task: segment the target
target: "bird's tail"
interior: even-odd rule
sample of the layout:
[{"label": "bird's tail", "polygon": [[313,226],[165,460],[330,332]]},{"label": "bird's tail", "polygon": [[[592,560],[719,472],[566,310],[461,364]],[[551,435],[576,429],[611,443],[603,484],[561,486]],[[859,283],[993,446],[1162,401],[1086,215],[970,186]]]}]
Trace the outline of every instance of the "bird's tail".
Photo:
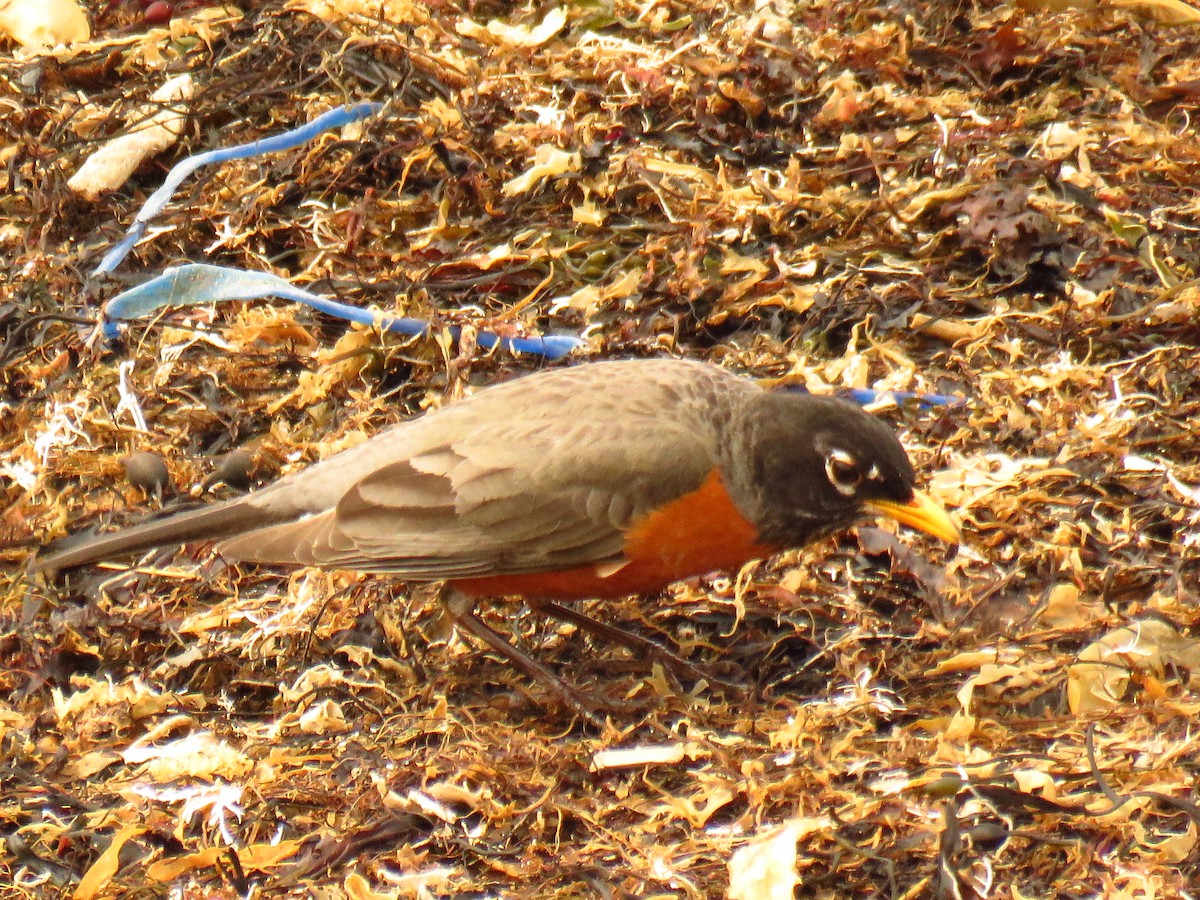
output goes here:
[{"label": "bird's tail", "polygon": [[53,543],[33,563],[33,571],[62,570],[117,557],[128,556],[157,547],[172,546],[210,539],[225,538],[271,524],[277,518],[251,500],[252,495],[225,502],[171,514],[129,528],[106,534],[68,537]]}]

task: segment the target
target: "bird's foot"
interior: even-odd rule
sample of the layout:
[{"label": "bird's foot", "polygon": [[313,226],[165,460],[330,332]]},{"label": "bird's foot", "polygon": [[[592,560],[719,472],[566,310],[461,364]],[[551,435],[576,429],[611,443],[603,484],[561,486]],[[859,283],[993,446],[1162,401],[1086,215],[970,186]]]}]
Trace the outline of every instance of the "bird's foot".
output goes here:
[{"label": "bird's foot", "polygon": [[698,682],[702,681],[715,686],[728,694],[741,695],[746,692],[746,685],[726,680],[694,665],[662,644],[656,641],[598,620],[572,608],[547,600],[529,601],[532,608],[546,615],[574,625],[600,638],[627,648],[640,658],[660,663],[663,667],[677,677]]},{"label": "bird's foot", "polygon": [[597,709],[612,712],[628,712],[629,705],[596,698],[566,683],[547,667],[519,649],[480,619],[474,609],[474,600],[456,591],[446,590],[439,598],[457,626],[474,636],[515,665],[531,679],[546,686],[564,706],[591,724],[601,728],[604,723]]}]

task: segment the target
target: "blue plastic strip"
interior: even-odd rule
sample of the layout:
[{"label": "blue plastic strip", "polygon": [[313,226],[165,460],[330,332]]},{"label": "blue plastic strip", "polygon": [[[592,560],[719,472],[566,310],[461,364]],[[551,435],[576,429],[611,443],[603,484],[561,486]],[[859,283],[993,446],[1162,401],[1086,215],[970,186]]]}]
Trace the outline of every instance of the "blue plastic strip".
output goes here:
[{"label": "blue plastic strip", "polygon": [[899,405],[915,402],[922,409],[934,407],[958,407],[965,406],[967,402],[965,397],[930,393],[921,393],[897,391],[878,391],[871,389],[850,389],[838,392],[840,396],[845,396],[860,405],[864,406],[883,401],[891,401]]},{"label": "blue plastic strip", "polygon": [[[277,297],[299,302],[332,316],[410,336],[427,334],[431,328],[427,322],[413,318],[397,317],[337,302],[297,287],[274,275],[201,264],[189,264],[165,270],[162,275],[118,295],[104,305],[102,313],[103,334],[110,339],[118,334],[117,322],[140,318],[167,306],[191,306],[229,301]],[[483,330],[476,335],[477,344],[488,349],[498,344],[516,351],[538,354],[553,360],[563,357],[583,343],[579,338],[567,335],[520,338],[502,337]],[[453,325],[449,330],[457,340],[461,329]]]},{"label": "blue plastic strip", "polygon": [[173,167],[162,184],[147,200],[135,218],[125,237],[107,253],[92,274],[96,276],[113,272],[144,234],[149,221],[160,214],[184,180],[194,172],[206,165],[291,149],[312,140],[324,131],[345,126],[374,114],[383,108],[383,104],[375,102],[364,102],[335,108],[300,127],[249,143],[231,147],[215,149],[186,158]]},{"label": "blue plastic strip", "polygon": [[[897,391],[880,391],[872,389],[839,389],[834,391],[834,395],[848,399],[861,406],[867,406],[879,402],[889,401],[899,405],[915,403],[922,409],[937,407],[963,407],[967,405],[967,399],[961,396]],[[781,385],[781,390],[803,393],[810,393],[805,386],[797,384]]]}]

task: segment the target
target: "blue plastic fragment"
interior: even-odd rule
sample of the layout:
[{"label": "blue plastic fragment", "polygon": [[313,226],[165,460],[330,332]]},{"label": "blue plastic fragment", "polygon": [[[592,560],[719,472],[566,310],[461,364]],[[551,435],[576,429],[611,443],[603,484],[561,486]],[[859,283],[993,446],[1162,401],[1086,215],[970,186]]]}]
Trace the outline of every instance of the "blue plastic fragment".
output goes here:
[{"label": "blue plastic fragment", "polygon": [[[274,297],[297,301],[327,314],[365,325],[373,325],[389,331],[412,336],[429,333],[430,324],[414,318],[397,317],[341,303],[297,287],[283,279],[268,273],[252,272],[203,264],[188,264],[166,269],[162,275],[113,297],[103,306],[101,324],[105,338],[113,339],[118,333],[117,322],[140,318],[167,306],[192,306],[234,300],[245,300]],[[563,357],[582,344],[581,339],[570,335],[510,338],[483,331],[476,335],[477,344],[488,349],[498,344],[516,351],[538,354],[553,360]],[[457,340],[461,329],[453,325],[449,330]]]},{"label": "blue plastic fragment", "polygon": [[179,162],[171,169],[163,183],[145,202],[122,240],[111,248],[94,271],[93,276],[112,273],[146,231],[147,223],[160,213],[185,179],[203,166],[290,149],[310,141],[325,131],[344,126],[374,114],[383,108],[383,104],[375,102],[362,102],[336,108],[321,115],[302,126],[246,144],[216,149],[191,156]]},{"label": "blue plastic fragment", "polygon": [[[835,395],[846,398],[861,406],[867,406],[878,402],[891,401],[898,405],[915,402],[921,410],[936,407],[962,407],[968,405],[965,397],[940,394],[897,391],[879,391],[872,389],[842,389],[835,391]],[[805,386],[798,384],[781,385],[781,390],[805,393],[810,393]]]},{"label": "blue plastic fragment", "polygon": [[858,404],[864,406],[883,401],[891,401],[899,405],[916,402],[919,408],[926,409],[933,407],[960,407],[966,405],[966,398],[952,395],[898,391],[878,391],[871,389],[849,389],[838,393]]}]

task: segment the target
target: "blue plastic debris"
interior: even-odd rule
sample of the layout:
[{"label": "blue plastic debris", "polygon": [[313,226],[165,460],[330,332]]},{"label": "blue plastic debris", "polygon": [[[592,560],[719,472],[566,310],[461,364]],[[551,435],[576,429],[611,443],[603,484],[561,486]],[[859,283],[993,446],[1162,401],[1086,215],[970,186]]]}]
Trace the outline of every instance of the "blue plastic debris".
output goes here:
[{"label": "blue plastic debris", "polygon": [[[116,337],[117,322],[144,317],[165,306],[190,306],[234,300],[249,300],[272,296],[303,303],[321,312],[354,322],[406,335],[421,335],[429,332],[430,324],[418,319],[398,317],[337,302],[297,287],[274,275],[202,264],[190,264],[167,269],[160,276],[116,296],[104,304],[101,324],[106,337]],[[501,337],[489,332],[479,332],[476,339],[480,346],[490,348],[498,343],[513,350],[541,355],[553,360],[563,357],[582,343],[578,338],[571,336],[549,336],[522,338]],[[456,339],[461,329],[454,325],[450,330]]]},{"label": "blue plastic debris", "polygon": [[[833,394],[850,400],[863,407],[882,402],[891,402],[897,405],[916,404],[921,410],[937,407],[963,407],[967,405],[967,399],[961,396],[940,394],[898,391],[882,391],[865,388],[861,389],[838,389]],[[804,385],[794,384],[782,385],[779,389],[804,393],[810,393]]]},{"label": "blue plastic debris", "polygon": [[384,107],[381,103],[364,102],[336,108],[319,116],[303,126],[260,140],[232,147],[215,149],[186,158],[173,167],[162,184],[145,202],[127,232],[126,236],[107,253],[92,274],[96,276],[113,272],[145,232],[149,221],[160,214],[184,180],[203,166],[290,149],[311,141],[325,131],[341,127],[373,115]]},{"label": "blue plastic debris", "polygon": [[[401,317],[393,317],[334,301],[294,286],[274,275],[203,264],[189,264],[165,270],[163,274],[110,299],[103,307],[100,324],[104,337],[111,340],[119,334],[117,322],[138,318],[168,305],[183,306],[252,299],[271,296],[298,301],[329,315],[403,334],[416,335],[429,333],[431,325],[424,321]],[[160,187],[146,201],[122,240],[109,250],[93,273],[93,277],[112,273],[146,232],[149,221],[160,214],[184,180],[202,166],[290,149],[314,139],[323,132],[355,122],[379,112],[381,103],[364,102],[334,109],[297,128],[250,143],[213,150],[187,158],[174,166]],[[581,339],[572,335],[508,338],[483,330],[476,335],[477,345],[488,349],[498,344],[516,351],[537,354],[555,361],[582,344]],[[457,340],[461,329],[455,326],[448,329]]]},{"label": "blue plastic debris", "polygon": [[967,402],[965,397],[932,393],[923,393],[899,391],[878,391],[871,389],[849,389],[837,393],[864,407],[879,402],[894,402],[897,406],[915,402],[922,410],[934,407],[964,407]]}]

